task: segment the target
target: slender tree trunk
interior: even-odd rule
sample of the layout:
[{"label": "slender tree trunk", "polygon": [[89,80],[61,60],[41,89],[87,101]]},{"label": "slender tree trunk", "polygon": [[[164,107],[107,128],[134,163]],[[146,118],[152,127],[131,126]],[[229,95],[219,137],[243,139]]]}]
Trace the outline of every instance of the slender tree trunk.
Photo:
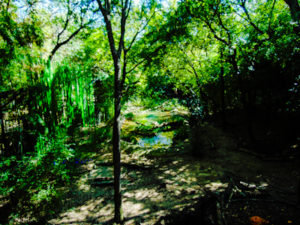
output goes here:
[{"label": "slender tree trunk", "polygon": [[121,101],[121,91],[120,80],[121,74],[120,59],[121,58],[117,57],[114,59],[115,65],[114,64],[115,69],[114,74],[115,72],[114,85],[115,85],[114,90],[114,110],[115,116],[114,114],[113,136],[113,152],[114,174],[114,192],[115,212],[115,222],[120,223],[123,221],[122,204],[121,188],[120,179],[121,171],[121,167],[120,140],[120,123]]},{"label": "slender tree trunk", "polygon": [[6,137],[5,130],[4,115],[2,109],[0,109],[0,113],[1,127],[1,135],[3,146],[2,151],[1,153],[3,154],[7,146]]},{"label": "slender tree trunk", "polygon": [[223,49],[221,49],[221,61],[222,59],[221,66],[220,76],[221,96],[221,104],[222,118],[222,122],[224,128],[226,125],[226,114],[225,97],[225,89],[224,74],[223,57]]},{"label": "slender tree trunk", "polygon": [[[131,6],[131,1],[129,0],[121,1],[121,7],[120,36],[118,46],[116,49],[115,42],[111,20],[111,4],[115,4],[108,0],[103,1],[97,0],[100,10],[103,16],[106,28],[110,49],[114,64],[114,114],[113,137],[113,152],[114,174],[114,194],[115,212],[114,219],[116,223],[123,223],[122,203],[121,188],[120,180],[121,172],[121,168],[120,137],[120,124],[121,102],[122,91],[123,83],[122,81],[125,81],[126,73],[126,51],[124,45],[125,30],[126,20],[128,16]],[[124,52],[123,80],[121,81],[121,56]]]},{"label": "slender tree trunk", "polygon": [[300,205],[300,178],[298,178],[297,191],[296,189],[297,195],[297,204]]},{"label": "slender tree trunk", "polygon": [[[300,205],[300,177],[298,177],[296,189],[297,199],[297,203],[299,207]],[[300,174],[300,158],[297,159],[299,160],[296,160],[297,169],[299,174]]]},{"label": "slender tree trunk", "polygon": [[246,104],[245,108],[246,112],[246,117],[248,118],[246,118],[248,134],[250,139],[251,143],[255,143],[256,141],[256,139],[254,135],[253,124],[253,112],[251,98],[250,94],[251,95],[250,91],[248,91],[248,101],[244,103]]}]

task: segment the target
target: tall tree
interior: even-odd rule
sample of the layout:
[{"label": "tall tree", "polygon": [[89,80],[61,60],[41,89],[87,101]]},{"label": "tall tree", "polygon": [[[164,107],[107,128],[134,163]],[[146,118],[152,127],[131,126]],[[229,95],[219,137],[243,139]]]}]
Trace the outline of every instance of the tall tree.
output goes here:
[{"label": "tall tree", "polygon": [[[126,35],[126,25],[128,22],[129,15],[133,8],[133,4],[132,0],[111,1],[109,0],[97,0],[98,6],[104,20],[106,33],[114,66],[114,112],[113,135],[113,153],[114,175],[114,192],[115,214],[114,216],[115,222],[119,223],[123,222],[122,202],[120,178],[121,172],[121,164],[120,139],[121,131],[120,127],[121,99],[125,83],[126,75],[135,70],[143,61],[133,63],[132,68],[127,70],[127,65],[129,61],[128,53],[141,34],[143,30],[145,30],[155,11],[151,12],[148,19],[145,12],[145,8],[154,9],[154,1],[150,1],[148,6],[145,0],[145,5],[141,9],[140,18],[142,22],[141,27],[136,31],[131,32],[131,37]],[[113,25],[114,23],[113,19],[119,19],[120,23],[118,25],[119,32],[114,33],[114,29]]]},{"label": "tall tree", "polygon": [[120,223],[123,219],[122,206],[121,191],[120,178],[121,168],[120,161],[121,157],[120,150],[120,123],[121,101],[121,56],[123,51],[124,54],[124,41],[126,21],[129,15],[130,7],[131,2],[129,0],[121,1],[121,29],[120,34],[119,43],[118,47],[116,47],[114,34],[113,33],[112,23],[111,19],[112,9],[115,5],[108,0],[103,1],[97,0],[100,10],[104,19],[105,24],[112,57],[114,65],[114,113],[113,136],[113,152],[114,174],[114,191],[115,213],[115,222]]}]

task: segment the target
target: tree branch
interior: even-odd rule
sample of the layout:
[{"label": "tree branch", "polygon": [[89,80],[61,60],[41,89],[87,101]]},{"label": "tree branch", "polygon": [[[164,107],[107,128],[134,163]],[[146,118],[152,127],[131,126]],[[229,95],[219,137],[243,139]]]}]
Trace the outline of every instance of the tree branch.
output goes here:
[{"label": "tree branch", "polygon": [[255,30],[257,30],[260,34],[264,34],[264,32],[257,26],[253,23],[250,16],[245,4],[245,1],[242,1],[242,3],[238,5],[243,9],[243,10],[245,13],[247,17],[247,21],[249,22],[251,26],[253,26]]},{"label": "tree branch", "polygon": [[146,59],[143,59],[143,60],[139,62],[128,71],[125,73],[128,74],[130,73],[134,70],[140,65],[146,61]]},{"label": "tree branch", "polygon": [[231,45],[231,38],[229,29],[225,27],[225,26],[222,20],[220,13],[217,13],[217,18],[218,16],[219,23],[224,30],[226,31],[228,40],[228,45]]},{"label": "tree branch", "polygon": [[137,31],[129,45],[129,48],[128,46],[127,51],[129,51],[133,45],[138,35],[139,34],[144,30],[149,23],[153,16],[154,16],[155,12],[155,10],[153,13],[148,20],[147,20],[145,25],[138,31]]},{"label": "tree branch", "polygon": [[122,95],[125,95],[126,96],[130,88],[134,85],[140,82],[138,81],[140,80],[133,82],[129,84],[128,85],[124,91],[123,91]]},{"label": "tree branch", "polygon": [[53,57],[60,47],[61,47],[66,44],[80,32],[84,27],[85,26],[81,24],[79,28],[75,31],[64,41],[57,43],[51,52],[48,58],[48,61],[51,61]]},{"label": "tree branch", "polygon": [[[84,22],[84,16],[85,16],[83,8],[82,7],[84,6],[81,6],[80,20],[80,24],[78,28],[68,37],[63,41],[60,41],[61,37],[62,34],[66,31],[68,27],[70,22],[70,17],[73,15],[72,10],[70,6],[70,1],[68,1],[68,10],[66,19],[64,25],[62,29],[58,34],[56,43],[49,56],[48,57],[48,62],[50,62],[55,54],[59,49],[59,48],[68,43],[72,39],[84,28],[91,22],[91,20],[85,23]],[[75,8],[77,5],[79,4],[75,4]]]},{"label": "tree branch", "polygon": [[124,48],[123,61],[122,75],[121,86],[121,90],[123,90],[124,85],[126,77],[127,72],[126,74],[127,59],[127,52]]},{"label": "tree branch", "polygon": [[58,33],[57,38],[56,44],[58,44],[60,40],[61,35],[64,33],[68,26],[71,13],[70,7],[68,3],[68,10],[66,19],[63,29],[62,28],[61,32]]},{"label": "tree branch", "polygon": [[[196,78],[196,82],[199,89],[201,88],[200,80],[196,69],[194,66],[194,64],[190,61],[186,52],[183,48],[179,45],[180,50],[185,54],[185,58],[188,64],[192,69],[193,70],[193,73],[191,74],[194,74]],[[192,71],[188,70],[190,72],[192,72]]]},{"label": "tree branch", "polygon": [[271,31],[271,22],[272,22],[274,7],[275,9],[276,0],[273,0],[272,8],[271,9],[269,19],[268,29],[268,33],[272,32]]},{"label": "tree branch", "polygon": [[128,8],[129,4],[129,0],[125,0],[125,4],[122,0],[122,6],[121,23],[121,34],[119,42],[119,44],[117,52],[118,56],[120,56],[122,51],[124,48],[124,40],[126,25],[126,20],[128,15],[126,14],[129,14]]},{"label": "tree branch", "polygon": [[229,46],[229,43],[228,42],[217,35],[215,30],[212,28],[211,24],[207,21],[203,20],[213,34],[216,39],[222,42],[228,46]]},{"label": "tree branch", "polygon": [[106,29],[108,36],[109,43],[112,55],[113,60],[115,61],[117,55],[117,51],[115,47],[115,42],[110,19],[110,5],[109,0],[105,0],[105,7],[103,7],[103,5],[101,2],[101,0],[97,0],[99,7],[104,19],[106,27]]}]

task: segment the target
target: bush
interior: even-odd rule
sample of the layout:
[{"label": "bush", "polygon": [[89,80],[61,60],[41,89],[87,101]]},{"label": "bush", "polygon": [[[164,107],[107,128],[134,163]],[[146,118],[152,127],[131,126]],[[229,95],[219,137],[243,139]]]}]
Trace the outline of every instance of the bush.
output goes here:
[{"label": "bush", "polygon": [[55,137],[51,136],[39,135],[34,152],[28,153],[19,160],[18,161],[14,155],[1,160],[0,165],[1,171],[5,171],[0,178],[0,182],[2,185],[0,188],[1,193],[5,196],[10,196],[13,211],[18,213],[20,216],[25,215],[32,211],[34,215],[40,215],[47,210],[47,215],[53,213],[58,207],[53,205],[53,202],[57,202],[60,194],[57,192],[57,188],[70,183],[71,171],[66,165],[61,162],[64,160],[74,158],[74,150],[70,148],[67,142],[65,132],[61,132],[57,130]]},{"label": "bush", "polygon": [[125,118],[128,120],[133,120],[134,116],[135,115],[131,112],[126,114],[125,113]]}]

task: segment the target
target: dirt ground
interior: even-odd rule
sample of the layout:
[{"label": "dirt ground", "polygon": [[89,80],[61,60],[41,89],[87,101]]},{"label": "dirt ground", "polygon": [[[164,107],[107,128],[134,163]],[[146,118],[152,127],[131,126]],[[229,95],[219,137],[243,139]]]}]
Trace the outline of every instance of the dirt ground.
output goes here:
[{"label": "dirt ground", "polygon": [[[207,225],[211,224],[228,225],[251,225],[250,218],[258,215],[270,224],[277,225],[291,224],[300,225],[300,209],[297,203],[297,183],[300,178],[300,160],[295,151],[299,151],[299,145],[291,146],[284,156],[268,157],[241,146],[238,139],[232,133],[210,124],[202,124],[199,133],[191,137],[176,141],[170,146],[143,147],[137,143],[121,141],[122,155],[122,172],[121,176],[122,196],[122,207],[126,225],[135,224],[168,224],[189,225],[198,224]],[[59,213],[44,221],[43,224],[112,224],[114,211],[113,198],[113,182],[112,151],[110,141],[97,145],[90,156],[91,160],[79,166],[72,187],[66,187],[61,190],[64,194],[57,206]],[[145,111],[139,108],[129,108],[128,112],[141,112],[134,115],[135,120],[125,121],[122,128],[128,137],[142,126],[146,129],[139,131],[148,132],[148,127],[163,128],[174,122],[173,117],[185,114],[177,110],[161,112]],[[27,224],[32,218],[24,218],[24,220],[17,220],[16,224]],[[218,217],[220,210],[223,220],[222,224],[218,223],[214,217]],[[223,203],[219,209],[216,203]],[[47,218],[47,210],[43,212]],[[196,152],[203,152],[202,156]]]},{"label": "dirt ground", "polygon": [[[244,224],[250,224],[250,217],[258,216],[275,225],[294,224],[300,224],[300,210],[296,203],[296,194],[297,180],[300,176],[298,164],[300,160],[292,156],[284,160],[264,158],[248,153],[247,149],[239,149],[235,141],[219,129],[208,125],[204,135],[209,136],[209,143],[198,147],[209,149],[209,154],[202,158],[193,157],[187,150],[187,145],[173,146],[168,149],[156,149],[162,153],[155,155],[147,154],[147,149],[142,149],[130,154],[122,151],[122,176],[123,210],[126,224],[204,224],[202,218],[205,214],[199,210],[207,210],[199,207],[207,192],[222,193],[228,186],[230,180],[236,184],[247,184],[251,193],[245,197],[246,191],[240,191],[237,185],[234,190],[223,212],[227,225]],[[66,190],[66,198],[62,200],[63,208],[61,213],[48,221],[49,224],[111,224],[113,217],[113,187],[107,178],[112,177],[112,168],[111,164],[112,156],[110,150],[99,150],[99,154],[86,164],[81,167],[78,179],[74,180],[74,187],[70,190]],[[139,148],[141,147],[132,145],[131,148]],[[255,187],[263,187],[262,191]],[[209,204],[203,206],[209,208]],[[214,224],[207,222],[205,224]]]}]

